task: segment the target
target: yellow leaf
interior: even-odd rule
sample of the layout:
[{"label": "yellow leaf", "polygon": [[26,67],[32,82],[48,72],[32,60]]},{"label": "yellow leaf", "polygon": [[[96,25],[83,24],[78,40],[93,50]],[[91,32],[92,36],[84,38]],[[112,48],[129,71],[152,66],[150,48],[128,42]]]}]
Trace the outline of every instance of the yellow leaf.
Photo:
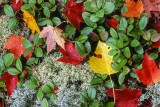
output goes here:
[{"label": "yellow leaf", "polygon": [[89,61],[90,65],[89,65],[91,69],[92,70],[96,73],[105,74],[109,74],[107,75],[113,74],[117,72],[119,72],[114,70],[113,70],[111,66],[112,61],[112,57],[114,56],[109,56],[108,53],[110,49],[111,51],[111,47],[109,46],[107,46],[107,44],[100,41],[99,41],[96,49],[95,54],[103,56],[101,57],[103,58],[99,58],[92,56]]},{"label": "yellow leaf", "polygon": [[28,24],[28,28],[30,28],[32,32],[32,35],[36,34],[35,33],[35,32],[40,33],[40,30],[36,22],[36,21],[32,15],[33,14],[31,14],[28,12],[24,10],[21,11],[25,12],[23,14],[23,20]]}]

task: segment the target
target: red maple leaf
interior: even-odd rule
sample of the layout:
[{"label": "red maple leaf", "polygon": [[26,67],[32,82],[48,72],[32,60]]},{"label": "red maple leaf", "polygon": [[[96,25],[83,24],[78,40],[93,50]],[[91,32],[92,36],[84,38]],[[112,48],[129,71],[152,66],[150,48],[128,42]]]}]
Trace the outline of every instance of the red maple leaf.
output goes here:
[{"label": "red maple leaf", "polygon": [[116,30],[117,30],[117,25],[120,24],[113,16],[110,17],[113,19],[106,19],[106,21],[108,25]]},{"label": "red maple leaf", "polygon": [[60,50],[60,51],[63,55],[63,57],[59,58],[57,61],[68,63],[75,65],[77,65],[87,57],[80,57],[80,56],[76,49],[75,50],[75,46],[71,43],[66,43],[65,46],[65,50],[59,46]]},{"label": "red maple leaf", "polygon": [[19,12],[22,5],[23,5],[23,1],[21,0],[18,1],[18,4],[16,1],[18,0],[13,0],[13,2],[11,6],[12,7],[14,11]]},{"label": "red maple leaf", "polygon": [[80,31],[80,22],[85,23],[83,18],[82,17],[82,13],[88,11],[84,8],[84,4],[83,3],[85,2],[78,3],[74,2],[71,0],[69,0],[67,3],[67,7],[68,8],[64,9],[64,13],[67,17],[71,24],[79,31]]},{"label": "red maple leaf", "polygon": [[17,75],[11,75],[7,72],[5,72],[2,76],[2,78],[0,80],[5,80],[6,82],[6,87],[9,98],[11,95],[14,91],[14,90],[17,86],[17,82],[19,82],[18,77]]},{"label": "red maple leaf", "polygon": [[[3,49],[10,49],[10,53],[13,53],[14,55],[14,60],[18,58],[19,56],[20,58],[22,54],[24,57],[24,53],[26,49],[22,44],[22,42],[24,38],[14,35],[12,35],[12,36],[9,40],[8,38],[8,42],[3,46]],[[31,58],[32,54],[32,52],[31,52],[26,56],[26,60],[27,59]]]},{"label": "red maple leaf", "polygon": [[[138,99],[140,98],[142,91],[143,90],[131,90],[126,87],[125,86],[124,90],[118,89],[114,89],[115,93],[115,107],[137,107],[138,101],[139,103]],[[113,97],[113,89],[111,89],[105,86],[105,87],[108,92],[108,96]]]},{"label": "red maple leaf", "polygon": [[[159,34],[160,32],[160,22],[159,22],[155,24],[152,24],[152,26]],[[160,40],[152,44],[152,48],[159,48],[160,44]]]},{"label": "red maple leaf", "polygon": [[134,69],[137,74],[138,78],[139,76],[140,81],[142,81],[144,85],[151,85],[152,83],[156,83],[160,81],[160,68],[159,70],[154,60],[149,60],[149,56],[147,52],[146,51],[143,62],[142,63],[142,69]]}]

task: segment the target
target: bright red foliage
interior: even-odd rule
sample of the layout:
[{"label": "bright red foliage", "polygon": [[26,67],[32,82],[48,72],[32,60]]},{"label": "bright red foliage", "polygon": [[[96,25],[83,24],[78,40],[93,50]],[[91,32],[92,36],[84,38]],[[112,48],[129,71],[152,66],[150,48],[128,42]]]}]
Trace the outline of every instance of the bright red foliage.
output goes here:
[{"label": "bright red foliage", "polygon": [[22,5],[23,5],[23,1],[21,0],[18,1],[20,2],[16,3],[16,0],[13,0],[13,2],[11,6],[12,7],[14,11],[19,12]]},{"label": "bright red foliage", "polygon": [[19,82],[18,77],[17,75],[11,75],[7,72],[3,74],[1,79],[0,80],[5,80],[6,82],[6,87],[9,98],[11,95],[14,91],[14,90],[17,86],[17,82]]},{"label": "bright red foliage", "polygon": [[149,60],[149,56],[147,52],[146,51],[143,62],[142,63],[142,69],[134,69],[137,74],[138,78],[139,76],[140,81],[142,81],[144,85],[151,85],[152,83],[156,83],[160,81],[160,68],[159,70],[154,60]]},{"label": "bright red foliage", "polygon": [[[152,25],[155,30],[157,30],[158,33],[160,33],[160,22],[157,23]],[[159,48],[160,44],[160,40],[152,44],[152,47],[155,48]]]},{"label": "bright red foliage", "polygon": [[[131,90],[126,87],[125,86],[124,90],[119,89],[115,89],[114,92],[115,90],[115,107],[137,107],[138,101],[139,103],[138,99],[140,98],[142,91],[143,90]],[[108,96],[113,97],[113,93],[113,89],[111,89],[105,86],[105,87],[108,92]]]},{"label": "bright red foliage", "polygon": [[108,25],[116,30],[117,29],[117,25],[120,24],[113,16],[110,17],[113,19],[106,19],[106,21]]},{"label": "bright red foliage", "polygon": [[[8,42],[3,46],[3,49],[10,49],[10,53],[13,53],[14,55],[14,59],[18,59],[16,58],[21,57],[22,54],[24,57],[24,53],[26,49],[22,44],[22,42],[24,38],[14,35],[12,35],[12,36],[9,40],[8,38]],[[32,54],[32,52],[31,52],[26,56],[26,60],[27,59],[31,58]]]},{"label": "bright red foliage", "polygon": [[69,0],[67,3],[67,7],[69,8],[64,9],[64,13],[67,17],[71,24],[79,31],[80,31],[80,22],[85,23],[82,17],[82,13],[87,11],[84,7],[83,3],[85,2],[78,3],[74,2],[71,0]]},{"label": "bright red foliage", "polygon": [[60,50],[60,51],[63,55],[63,57],[59,58],[57,61],[68,63],[75,65],[77,65],[87,57],[80,57],[80,56],[76,49],[75,50],[75,46],[71,43],[66,43],[65,46],[65,50],[59,46]]}]

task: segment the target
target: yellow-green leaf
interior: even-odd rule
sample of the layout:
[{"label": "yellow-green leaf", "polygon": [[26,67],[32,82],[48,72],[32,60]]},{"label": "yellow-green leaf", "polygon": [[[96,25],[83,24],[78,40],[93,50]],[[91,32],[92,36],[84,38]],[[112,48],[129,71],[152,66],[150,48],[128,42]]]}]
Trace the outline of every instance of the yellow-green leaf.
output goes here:
[{"label": "yellow-green leaf", "polygon": [[35,33],[35,32],[40,33],[40,30],[37,24],[35,19],[34,19],[33,15],[28,12],[24,10],[21,11],[25,12],[23,14],[23,20],[28,24],[28,28],[30,28],[32,32],[32,35],[36,34]]},{"label": "yellow-green leaf", "polygon": [[93,70],[95,73],[106,74],[110,75],[119,72],[114,70],[113,70],[111,66],[112,61],[113,63],[112,58],[114,56],[109,56],[108,54],[109,50],[113,49],[109,46],[107,46],[107,44],[100,41],[99,40],[95,53],[97,55],[101,55],[102,57],[103,58],[98,58],[93,56],[89,58],[91,59],[89,61],[90,65],[89,65],[92,71]]}]

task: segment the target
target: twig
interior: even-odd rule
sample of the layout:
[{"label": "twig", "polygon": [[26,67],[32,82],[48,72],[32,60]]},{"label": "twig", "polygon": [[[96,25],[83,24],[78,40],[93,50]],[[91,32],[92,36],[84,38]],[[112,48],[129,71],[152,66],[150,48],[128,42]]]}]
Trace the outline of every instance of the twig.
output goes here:
[{"label": "twig", "polygon": [[114,103],[115,103],[115,93],[113,83],[110,75],[109,75],[111,82],[113,89]]}]

